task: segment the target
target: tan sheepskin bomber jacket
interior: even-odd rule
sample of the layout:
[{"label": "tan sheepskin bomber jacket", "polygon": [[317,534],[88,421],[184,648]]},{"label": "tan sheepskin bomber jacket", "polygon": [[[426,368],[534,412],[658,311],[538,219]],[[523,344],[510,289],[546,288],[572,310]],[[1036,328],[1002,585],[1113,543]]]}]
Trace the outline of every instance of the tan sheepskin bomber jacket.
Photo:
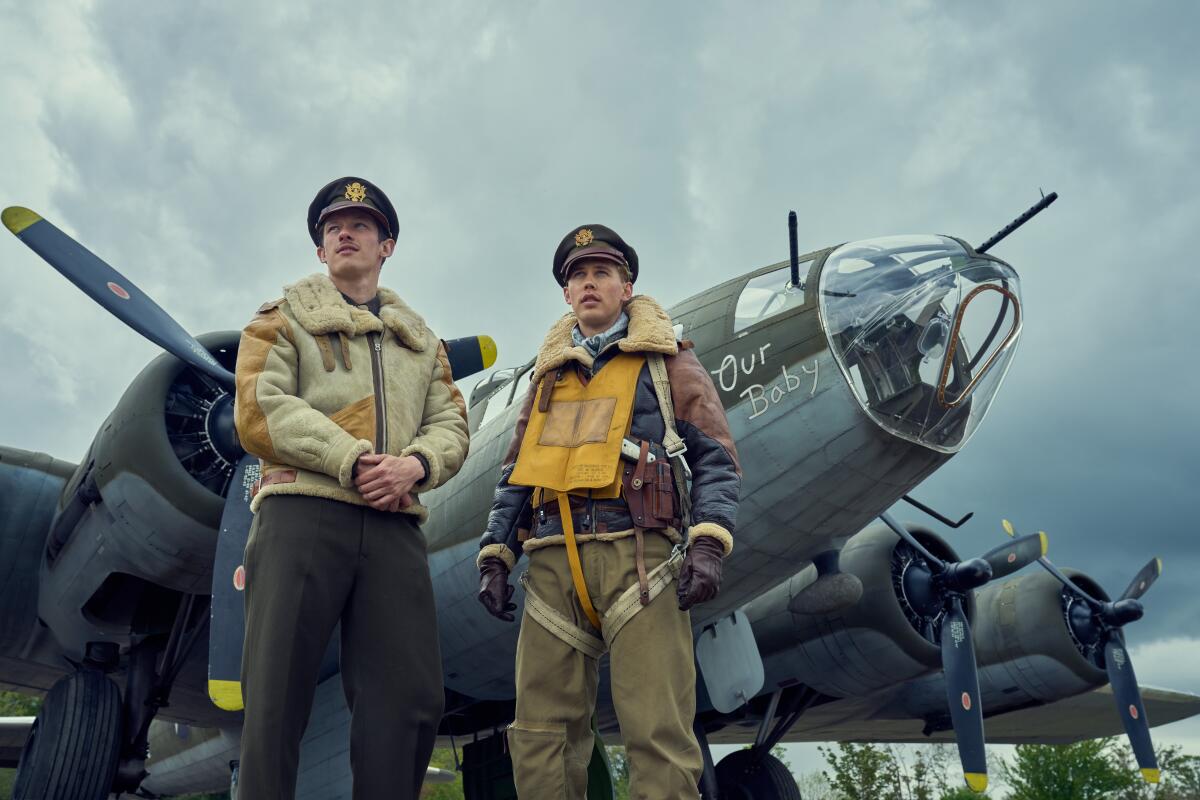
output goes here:
[{"label": "tan sheepskin bomber jacket", "polygon": [[[326,274],[315,274],[285,288],[284,298],[263,305],[242,333],[236,365],[236,428],[243,447],[262,461],[263,485],[251,504],[255,512],[264,497],[276,494],[301,494],[367,505],[353,483],[353,465],[363,453],[382,452],[398,456],[421,455],[429,470],[414,492],[432,489],[448,481],[462,467],[469,446],[465,401],[453,381],[444,345],[394,291],[379,288],[380,317],[348,304]],[[425,521],[428,512],[418,501],[402,511]]]}]

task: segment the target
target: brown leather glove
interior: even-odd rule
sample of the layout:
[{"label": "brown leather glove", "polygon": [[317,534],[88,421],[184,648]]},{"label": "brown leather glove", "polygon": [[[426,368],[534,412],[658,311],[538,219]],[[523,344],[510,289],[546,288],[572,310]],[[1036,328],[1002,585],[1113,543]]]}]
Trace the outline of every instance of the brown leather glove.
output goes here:
[{"label": "brown leather glove", "polygon": [[515,588],[508,583],[509,571],[504,561],[495,557],[484,558],[480,565],[480,588],[477,597],[490,614],[504,621],[511,622],[516,618],[511,612],[516,609],[516,604],[510,601]]},{"label": "brown leather glove", "polygon": [[686,611],[695,605],[710,600],[717,595],[720,586],[724,548],[720,541],[710,536],[700,536],[689,542],[687,550],[678,579],[677,596],[679,608]]}]

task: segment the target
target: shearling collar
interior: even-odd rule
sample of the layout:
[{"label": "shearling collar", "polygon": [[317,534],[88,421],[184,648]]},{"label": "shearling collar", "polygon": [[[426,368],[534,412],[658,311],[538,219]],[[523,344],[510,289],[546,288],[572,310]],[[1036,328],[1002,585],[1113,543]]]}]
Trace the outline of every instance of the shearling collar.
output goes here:
[{"label": "shearling collar", "polygon": [[[662,353],[668,355],[677,355],[678,345],[670,318],[659,304],[651,297],[644,295],[633,296],[624,309],[629,316],[628,334],[617,343],[618,348],[624,352]],[[571,332],[577,323],[576,315],[572,312],[565,315],[551,327],[539,351],[531,380],[537,382],[546,372],[557,368],[569,361],[576,361],[589,368],[593,365],[593,358],[583,347],[574,345]]]},{"label": "shearling collar", "polygon": [[316,273],[284,288],[285,297],[293,314],[304,329],[313,336],[334,333],[356,336],[371,332],[381,332],[385,324],[406,347],[417,352],[425,350],[428,330],[423,319],[404,303],[394,291],[381,287],[378,292],[381,305],[379,317],[347,303],[327,274]]}]

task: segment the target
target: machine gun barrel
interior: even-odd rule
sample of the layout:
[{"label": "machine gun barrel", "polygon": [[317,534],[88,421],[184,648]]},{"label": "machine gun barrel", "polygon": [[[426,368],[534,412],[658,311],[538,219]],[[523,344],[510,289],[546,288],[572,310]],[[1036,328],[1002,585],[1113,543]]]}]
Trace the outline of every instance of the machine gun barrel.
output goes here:
[{"label": "machine gun barrel", "polygon": [[790,261],[791,273],[791,285],[796,288],[800,287],[798,256],[797,227],[797,216],[795,211],[789,211],[788,221],[789,227]]},{"label": "machine gun barrel", "polygon": [[1057,192],[1053,192],[1044,196],[1035,204],[993,236],[976,248],[977,252],[984,253],[1027,222],[1055,201],[1058,197]]}]

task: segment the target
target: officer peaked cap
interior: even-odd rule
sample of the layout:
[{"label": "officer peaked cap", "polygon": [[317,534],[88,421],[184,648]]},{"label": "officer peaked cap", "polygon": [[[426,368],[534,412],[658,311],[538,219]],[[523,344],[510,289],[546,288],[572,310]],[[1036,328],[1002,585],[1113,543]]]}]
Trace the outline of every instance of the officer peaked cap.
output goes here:
[{"label": "officer peaked cap", "polygon": [[323,237],[320,231],[321,224],[329,214],[346,209],[360,208],[370,213],[378,222],[388,238],[395,239],[398,231],[398,219],[395,209],[383,191],[366,179],[348,176],[330,182],[319,191],[309,207],[307,218],[310,235],[317,246],[322,244]]},{"label": "officer peaked cap", "polygon": [[562,240],[555,251],[553,263],[553,276],[560,286],[565,286],[570,266],[581,259],[590,258],[603,259],[629,268],[632,283],[638,278],[638,258],[635,250],[622,239],[616,232],[606,226],[593,224],[574,227]]}]

